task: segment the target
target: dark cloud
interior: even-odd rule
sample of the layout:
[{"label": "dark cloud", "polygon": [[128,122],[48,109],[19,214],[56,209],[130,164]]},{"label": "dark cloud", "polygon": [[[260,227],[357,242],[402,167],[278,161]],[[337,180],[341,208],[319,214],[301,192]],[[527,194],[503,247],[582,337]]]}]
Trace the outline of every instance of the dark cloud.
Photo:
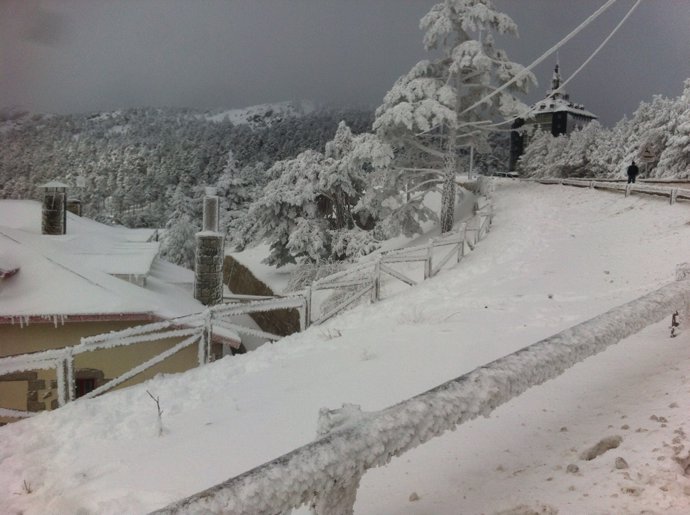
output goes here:
[{"label": "dark cloud", "polygon": [[[53,0],[49,1],[0,0],[0,105],[18,104],[32,110],[65,112],[98,110],[137,105],[206,107],[231,107],[300,98],[342,104],[377,105],[394,80],[425,56],[418,22],[435,2],[426,0],[209,0]],[[610,124],[654,94],[679,95],[683,79],[690,76],[690,45],[686,34],[690,21],[690,1],[644,1],[635,14],[591,65],[568,87],[573,97]],[[497,0],[497,5],[511,15],[520,26],[521,39],[500,41],[513,59],[528,64],[601,5],[603,0]],[[629,0],[619,0],[613,9],[559,53],[566,76],[584,60],[633,3]],[[543,95],[555,58],[536,69],[542,85],[528,100],[532,102]]]},{"label": "dark cloud", "polygon": [[60,44],[65,29],[63,17],[59,14],[36,4],[30,16],[26,16],[24,28],[22,32],[22,39],[34,43],[47,46],[56,46]]}]

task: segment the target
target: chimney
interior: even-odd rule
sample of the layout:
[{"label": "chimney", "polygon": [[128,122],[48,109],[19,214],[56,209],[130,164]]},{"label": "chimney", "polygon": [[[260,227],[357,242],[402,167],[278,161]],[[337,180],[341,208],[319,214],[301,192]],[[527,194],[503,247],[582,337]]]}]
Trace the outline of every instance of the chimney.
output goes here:
[{"label": "chimney", "polygon": [[44,190],[42,212],[42,234],[47,235],[64,235],[66,232],[66,209],[67,203],[66,192],[68,185],[56,181],[52,181],[40,186]]},{"label": "chimney", "polygon": [[203,224],[202,231],[207,231],[218,232],[220,211],[220,205],[219,198],[216,194],[216,188],[208,187],[205,190],[205,197],[203,203]]},{"label": "chimney", "polygon": [[195,278],[194,287],[194,297],[205,305],[213,305],[222,303],[223,297],[223,271],[224,249],[224,236],[218,232],[220,203],[215,188],[206,188],[206,195],[203,202],[203,224],[202,231],[196,234]]}]

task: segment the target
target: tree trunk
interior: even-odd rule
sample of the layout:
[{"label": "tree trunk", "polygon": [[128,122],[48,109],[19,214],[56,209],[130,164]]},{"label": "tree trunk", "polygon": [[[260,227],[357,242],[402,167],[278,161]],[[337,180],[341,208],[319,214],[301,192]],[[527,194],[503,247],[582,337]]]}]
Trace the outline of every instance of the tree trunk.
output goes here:
[{"label": "tree trunk", "polygon": [[448,142],[446,154],[444,158],[444,178],[442,194],[442,202],[440,219],[441,225],[441,233],[445,233],[452,230],[454,223],[454,213],[456,194],[456,187],[455,180],[457,164],[458,159],[456,149],[456,129],[449,129]]},{"label": "tree trunk", "polygon": [[334,195],[335,220],[336,229],[340,230],[344,229],[348,227],[346,214],[345,209],[345,201],[342,194],[337,193]]}]

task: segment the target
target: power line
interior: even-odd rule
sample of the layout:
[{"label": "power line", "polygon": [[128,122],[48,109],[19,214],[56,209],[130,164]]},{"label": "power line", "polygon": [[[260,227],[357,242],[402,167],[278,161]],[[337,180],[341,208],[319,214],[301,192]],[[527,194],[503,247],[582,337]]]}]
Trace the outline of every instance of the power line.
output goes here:
[{"label": "power line", "polygon": [[[607,2],[585,20],[577,27],[534,61],[514,77],[492,92],[461,112],[458,116],[470,111],[506,89],[513,84],[522,78],[529,72],[558,50],[614,4],[618,0],[607,0]],[[428,130],[417,134],[422,135],[431,132],[440,126],[435,126]],[[633,9],[639,4],[641,0],[638,0]],[[568,80],[572,80],[571,76]]]},{"label": "power line", "polygon": [[553,93],[559,92],[589,63],[608,42],[626,21],[643,0],[637,0],[636,2],[628,12],[612,31],[595,50],[570,77],[559,86]]},{"label": "power line", "polygon": [[460,115],[470,111],[509,87],[520,79],[530,71],[559,49],[585,28],[618,0],[608,0],[605,4],[583,22],[555,45],[548,50],[527,67],[510,80],[460,113]]},{"label": "power line", "polygon": [[[643,0],[637,0],[636,2],[610,33],[592,53],[556,90],[553,90],[549,96],[551,96],[561,92],[570,81],[575,78],[584,67],[588,65],[591,61],[616,33],[632,14]],[[467,125],[474,125],[483,129],[505,125],[514,121],[519,118],[523,118],[529,115],[533,109],[531,107],[521,114],[503,121],[489,124],[471,123]],[[513,132],[509,129],[502,129],[508,132]]]}]

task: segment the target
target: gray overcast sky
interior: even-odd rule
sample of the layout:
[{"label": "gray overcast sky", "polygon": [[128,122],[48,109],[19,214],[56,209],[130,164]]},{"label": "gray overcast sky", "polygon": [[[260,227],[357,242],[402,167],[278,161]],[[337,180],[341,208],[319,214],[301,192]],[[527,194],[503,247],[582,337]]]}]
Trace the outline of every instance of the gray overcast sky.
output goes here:
[{"label": "gray overcast sky", "polygon": [[[133,106],[237,107],[291,99],[305,99],[346,105],[377,106],[396,78],[425,56],[418,21],[436,1],[432,0],[0,0],[0,106],[19,106],[37,112],[83,112]],[[684,79],[690,77],[690,0],[645,0],[621,30],[596,58],[568,87],[573,99],[597,114],[608,125],[633,112],[641,100],[649,100],[653,94],[680,95]],[[527,65],[603,4],[605,0],[496,0],[495,4],[517,22],[521,38],[500,41],[512,59]],[[564,76],[576,69],[631,7],[633,0],[619,0],[612,8],[559,53]],[[552,58],[536,70],[541,85],[525,101],[532,102],[543,96],[556,58]]]}]

